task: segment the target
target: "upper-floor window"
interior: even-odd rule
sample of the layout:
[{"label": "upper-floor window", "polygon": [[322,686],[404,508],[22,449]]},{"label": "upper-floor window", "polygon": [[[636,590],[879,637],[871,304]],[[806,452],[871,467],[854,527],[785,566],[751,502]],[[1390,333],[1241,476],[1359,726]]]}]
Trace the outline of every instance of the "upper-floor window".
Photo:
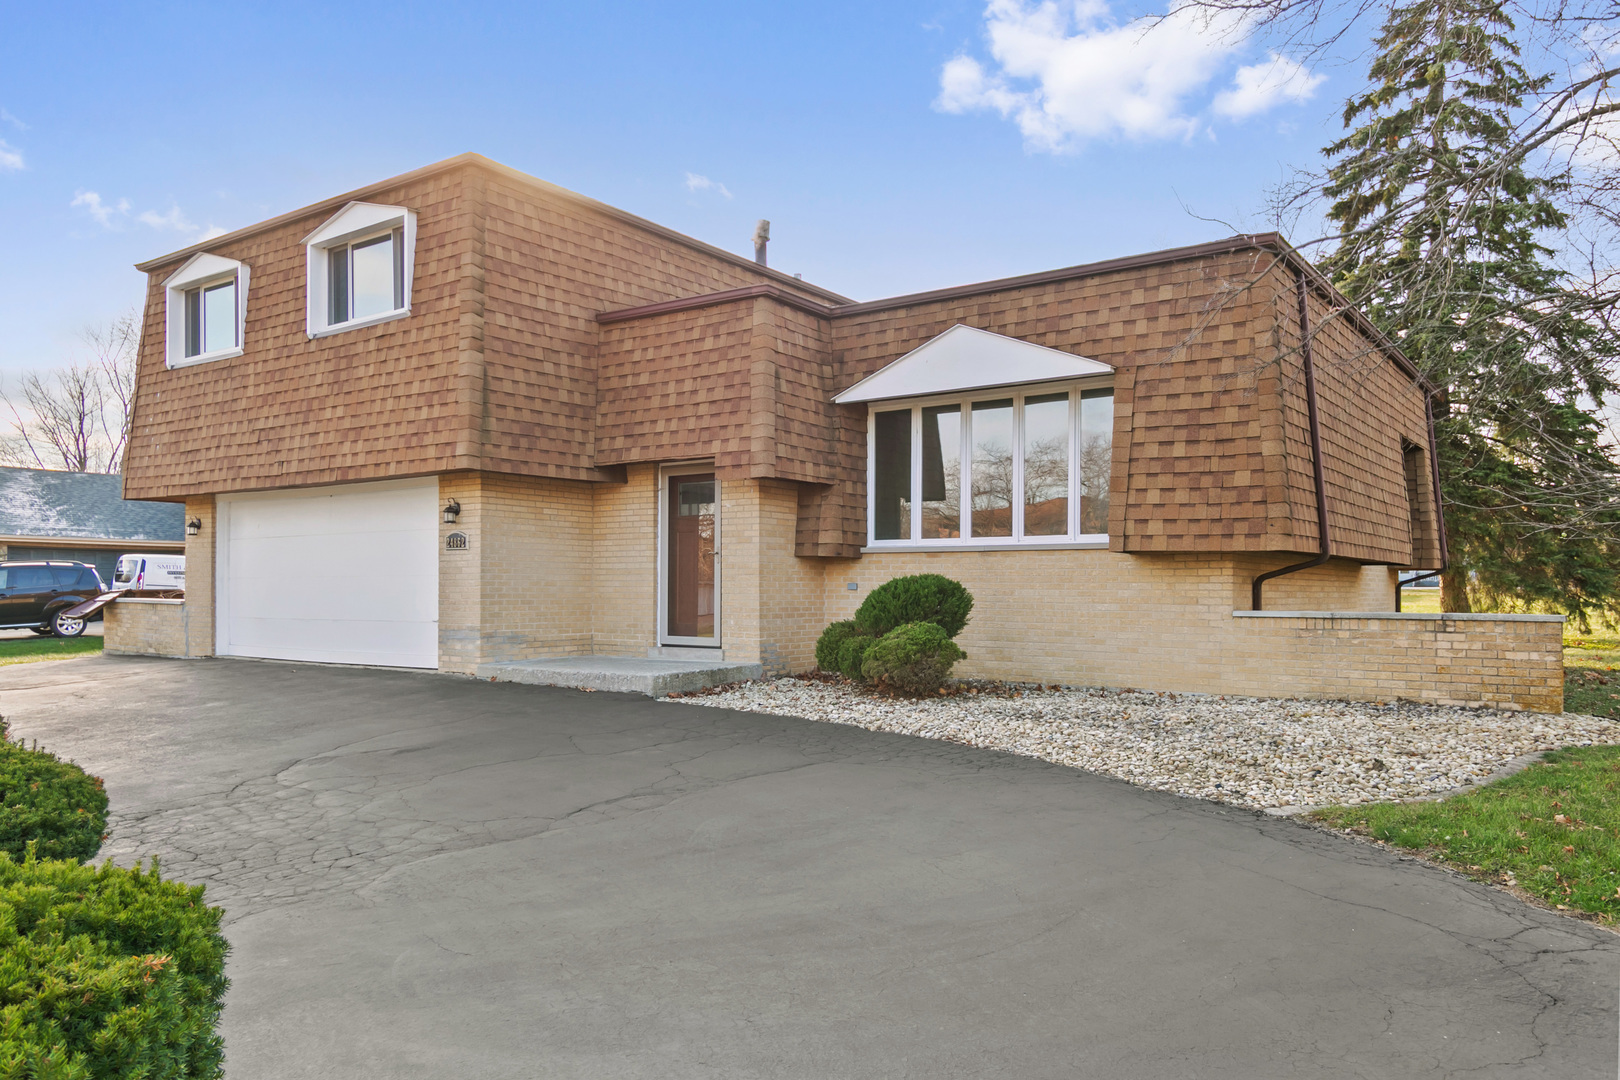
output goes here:
[{"label": "upper-floor window", "polygon": [[308,332],[311,338],[408,316],[414,261],[415,214],[406,208],[357,202],[351,203],[305,240],[308,257]]},{"label": "upper-floor window", "polygon": [[1113,437],[1113,388],[1077,384],[989,391],[971,396],[873,405],[870,413],[868,510],[870,545],[925,543],[931,545],[1106,541]]},{"label": "upper-floor window", "polygon": [[172,368],[242,355],[249,273],[246,264],[203,252],[193,257],[165,282],[167,364]]}]

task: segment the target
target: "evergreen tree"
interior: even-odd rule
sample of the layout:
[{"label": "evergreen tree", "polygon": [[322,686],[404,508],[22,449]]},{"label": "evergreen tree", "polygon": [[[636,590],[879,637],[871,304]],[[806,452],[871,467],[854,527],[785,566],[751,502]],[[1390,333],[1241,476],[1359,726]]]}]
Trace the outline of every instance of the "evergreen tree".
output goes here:
[{"label": "evergreen tree", "polygon": [[1620,467],[1599,440],[1601,427],[1581,406],[1582,399],[1599,404],[1616,388],[1610,377],[1618,346],[1577,290],[1568,289],[1544,241],[1567,223],[1555,200],[1568,183],[1565,175],[1537,175],[1527,167],[1513,128],[1515,115],[1547,82],[1526,72],[1511,37],[1512,22],[1495,0],[1420,0],[1392,8],[1376,44],[1368,92],[1349,100],[1343,116],[1349,135],[1328,147],[1327,197],[1340,244],[1326,266],[1340,288],[1390,335],[1447,397],[1437,419],[1438,452],[1452,563],[1442,591],[1446,610],[1471,610],[1469,591],[1484,602],[1526,602],[1553,607],[1584,621],[1593,609],[1616,609],[1620,590]]}]

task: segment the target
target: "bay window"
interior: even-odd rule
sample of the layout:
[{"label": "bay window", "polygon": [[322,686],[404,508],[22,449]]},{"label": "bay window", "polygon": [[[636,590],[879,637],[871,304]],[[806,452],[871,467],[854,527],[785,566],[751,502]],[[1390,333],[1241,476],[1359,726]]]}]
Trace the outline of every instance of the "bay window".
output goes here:
[{"label": "bay window", "polygon": [[986,391],[979,397],[871,404],[869,451],[869,535],[871,544],[982,545],[1106,541],[1113,430],[1113,388],[1079,384],[1062,387],[1044,386],[1026,391]]}]

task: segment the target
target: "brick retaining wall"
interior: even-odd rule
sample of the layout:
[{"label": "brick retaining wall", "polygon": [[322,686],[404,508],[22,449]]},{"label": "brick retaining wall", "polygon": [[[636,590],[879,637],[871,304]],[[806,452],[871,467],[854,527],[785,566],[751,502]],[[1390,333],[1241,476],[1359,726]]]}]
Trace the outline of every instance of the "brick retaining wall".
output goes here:
[{"label": "brick retaining wall", "polygon": [[[190,647],[191,629],[187,603],[182,600],[147,598],[125,598],[111,603],[104,610],[104,651],[113,654],[181,657],[200,654]],[[203,654],[212,651],[210,641]],[[208,633],[212,632],[211,618],[208,622]]]},{"label": "brick retaining wall", "polygon": [[1234,611],[1234,643],[1252,659],[1240,665],[1236,678],[1266,687],[1268,695],[1376,699],[1402,698],[1447,705],[1488,706],[1556,713],[1563,710],[1563,616],[1533,615]]}]

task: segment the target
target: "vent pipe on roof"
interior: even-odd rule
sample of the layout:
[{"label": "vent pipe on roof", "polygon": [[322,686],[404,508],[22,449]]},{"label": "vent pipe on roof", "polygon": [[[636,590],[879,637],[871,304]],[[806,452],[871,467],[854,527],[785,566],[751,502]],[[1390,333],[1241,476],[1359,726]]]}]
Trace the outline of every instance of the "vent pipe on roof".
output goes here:
[{"label": "vent pipe on roof", "polygon": [[767,266],[767,245],[770,238],[770,220],[761,219],[757,223],[753,238],[755,249],[755,262],[762,267]]}]

